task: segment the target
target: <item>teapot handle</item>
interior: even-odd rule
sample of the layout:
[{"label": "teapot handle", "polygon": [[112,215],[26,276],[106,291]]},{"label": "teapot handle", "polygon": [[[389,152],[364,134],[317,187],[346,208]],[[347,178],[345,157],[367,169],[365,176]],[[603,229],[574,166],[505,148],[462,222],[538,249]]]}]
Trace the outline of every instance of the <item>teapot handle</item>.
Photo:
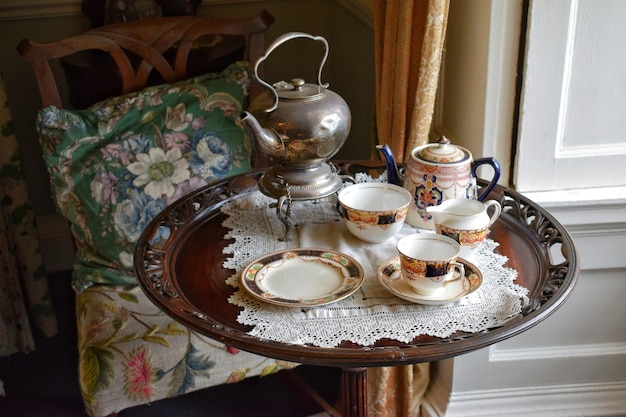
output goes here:
[{"label": "teapot handle", "polygon": [[284,43],[295,38],[307,38],[313,40],[323,42],[325,49],[324,54],[320,64],[317,81],[319,86],[324,88],[328,88],[328,83],[322,84],[321,80],[322,70],[328,57],[329,47],[327,40],[320,36],[316,36],[302,32],[289,32],[280,36],[271,43],[264,54],[257,60],[254,66],[254,78],[262,85],[271,91],[274,97],[274,101],[272,106],[264,110],[267,114],[273,111],[277,108],[279,99],[276,89],[270,84],[259,78],[258,73],[258,69],[261,63],[267,59],[271,52]]},{"label": "teapot handle", "polygon": [[488,185],[481,193],[478,197],[479,201],[483,202],[488,195],[493,189],[497,183],[500,177],[501,173],[501,168],[499,162],[495,158],[491,157],[485,157],[474,160],[471,171],[474,178],[477,178],[477,168],[481,165],[486,164],[491,165],[494,171],[492,179]]}]

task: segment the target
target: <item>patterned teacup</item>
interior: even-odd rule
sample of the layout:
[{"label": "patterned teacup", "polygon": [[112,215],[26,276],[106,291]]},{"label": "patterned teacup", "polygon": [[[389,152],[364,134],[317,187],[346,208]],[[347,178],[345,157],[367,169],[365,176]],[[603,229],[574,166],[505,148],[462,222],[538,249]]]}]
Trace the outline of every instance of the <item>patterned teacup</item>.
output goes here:
[{"label": "patterned teacup", "polygon": [[360,240],[371,243],[381,243],[396,235],[404,223],[411,198],[410,193],[402,187],[386,183],[358,183],[343,189],[338,196],[338,210],[345,222],[347,229]]},{"label": "patterned teacup", "polygon": [[460,250],[460,246],[458,242],[446,236],[428,233],[420,233],[406,236],[400,239],[397,244],[400,259],[402,276],[416,293],[427,295],[437,295],[445,291],[445,287],[450,283],[462,279],[465,273],[463,264],[457,261]]}]

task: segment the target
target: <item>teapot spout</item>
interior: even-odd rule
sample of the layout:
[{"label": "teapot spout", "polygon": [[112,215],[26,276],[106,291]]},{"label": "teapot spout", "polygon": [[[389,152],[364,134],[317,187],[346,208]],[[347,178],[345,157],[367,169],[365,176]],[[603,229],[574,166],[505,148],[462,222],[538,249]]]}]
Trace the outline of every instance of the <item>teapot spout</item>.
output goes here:
[{"label": "teapot spout", "polygon": [[403,181],[399,172],[398,168],[391,150],[389,146],[385,144],[386,145],[376,145],[376,149],[381,152],[386,162],[387,174],[388,182],[399,186],[403,186]]},{"label": "teapot spout", "polygon": [[253,147],[262,155],[271,159],[274,158],[283,158],[285,151],[285,146],[283,141],[279,134],[274,129],[262,127],[256,118],[250,113],[246,111],[241,113],[240,120],[249,136]]}]

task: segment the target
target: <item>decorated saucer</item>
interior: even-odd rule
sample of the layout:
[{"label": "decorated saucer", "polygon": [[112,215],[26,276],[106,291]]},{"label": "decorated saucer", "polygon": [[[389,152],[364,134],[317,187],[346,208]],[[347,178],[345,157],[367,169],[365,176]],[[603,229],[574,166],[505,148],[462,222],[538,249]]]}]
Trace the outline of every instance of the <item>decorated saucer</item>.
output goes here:
[{"label": "decorated saucer", "polygon": [[252,262],[242,271],[241,280],[243,287],[253,296],[268,303],[292,307],[312,307],[332,303],[347,297],[357,291],[365,279],[363,269],[358,262],[346,255],[329,249],[305,248],[297,248],[273,253],[262,257]]},{"label": "decorated saucer", "polygon": [[476,291],[482,285],[483,281],[482,274],[476,266],[464,259],[458,257],[458,261],[464,265],[465,271],[465,277],[461,280],[453,282],[446,286],[443,292],[433,295],[424,295],[413,291],[409,284],[402,278],[401,273],[400,261],[398,256],[386,260],[379,268],[378,273],[378,279],[383,287],[393,294],[405,300],[416,303],[428,305],[440,305],[455,302]]}]

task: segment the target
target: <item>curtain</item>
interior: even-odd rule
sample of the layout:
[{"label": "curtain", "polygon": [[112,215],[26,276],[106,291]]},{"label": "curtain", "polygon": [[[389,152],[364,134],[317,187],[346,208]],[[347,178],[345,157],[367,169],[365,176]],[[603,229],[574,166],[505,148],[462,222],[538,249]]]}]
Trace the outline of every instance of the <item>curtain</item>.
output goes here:
[{"label": "curtain", "polygon": [[420,415],[420,405],[429,383],[429,375],[430,367],[428,362],[422,364],[392,367],[368,368],[368,379],[367,394],[368,416],[385,417],[416,417]]},{"label": "curtain", "polygon": [[30,320],[46,336],[54,336],[57,331],[57,323],[48,291],[48,286],[34,221],[34,215],[28,198],[26,185],[9,107],[4,80],[0,69],[0,356],[6,356],[18,352],[26,353],[35,349]]},{"label": "curtain", "polygon": [[[376,141],[380,144],[388,144],[398,162],[406,162],[415,146],[427,143],[432,120],[448,16],[449,0],[374,0],[374,11],[376,95],[376,113],[375,117]],[[368,415],[380,417],[419,417],[419,407],[429,382],[429,363],[424,364],[368,369]]]},{"label": "curtain", "polygon": [[375,0],[374,7],[376,100],[376,115],[375,120],[378,144],[388,144],[398,162],[407,161],[411,149],[418,145],[427,143],[431,124],[438,81],[448,16],[449,0]]}]

